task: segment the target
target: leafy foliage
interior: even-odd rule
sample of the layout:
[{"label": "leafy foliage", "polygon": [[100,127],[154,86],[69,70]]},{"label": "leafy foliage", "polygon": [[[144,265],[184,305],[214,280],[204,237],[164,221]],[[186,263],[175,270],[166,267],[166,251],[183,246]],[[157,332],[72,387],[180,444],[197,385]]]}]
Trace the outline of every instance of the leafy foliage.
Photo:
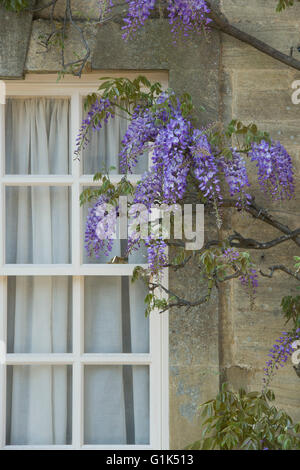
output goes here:
[{"label": "leafy foliage", "polygon": [[300,295],[296,295],[298,296],[285,296],[282,300],[281,305],[283,313],[283,315],[287,321],[287,322],[292,321],[296,329],[300,327]]},{"label": "leafy foliage", "polygon": [[[279,12],[283,11],[284,10],[289,7],[293,6],[295,4],[295,0],[283,0],[279,0],[277,6],[276,11]],[[300,0],[296,0],[298,3]]]},{"label": "leafy foliage", "polygon": [[274,404],[275,396],[271,389],[264,392],[253,392],[247,393],[242,389],[237,393],[230,391],[225,383],[216,397],[200,406],[201,414],[204,421],[201,439],[188,446],[188,449],[201,450],[300,450],[300,423],[294,424],[292,419],[284,410],[276,408]]},{"label": "leafy foliage", "polygon": [[[283,297],[281,304],[282,310],[283,315],[286,320],[286,323],[291,322],[293,325],[293,330],[300,329],[300,295],[294,296],[291,295]],[[300,268],[300,257],[294,255],[295,265],[295,272],[299,274]]]},{"label": "leafy foliage", "polygon": [[0,0],[0,5],[2,5],[8,10],[18,12],[28,8],[29,4],[28,5],[28,0]]}]

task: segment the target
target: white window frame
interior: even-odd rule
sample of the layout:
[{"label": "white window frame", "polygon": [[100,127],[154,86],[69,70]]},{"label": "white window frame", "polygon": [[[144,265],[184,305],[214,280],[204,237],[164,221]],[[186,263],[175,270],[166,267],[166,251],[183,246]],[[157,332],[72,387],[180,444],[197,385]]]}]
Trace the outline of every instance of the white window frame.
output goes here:
[{"label": "white window frame", "polygon": [[[169,406],[168,365],[168,312],[161,315],[157,312],[152,312],[150,316],[150,354],[84,354],[84,276],[131,276],[136,265],[116,265],[82,264],[83,256],[82,209],[79,204],[79,197],[83,186],[96,185],[92,175],[81,176],[81,161],[72,159],[72,173],[66,176],[54,175],[5,175],[5,105],[0,105],[0,449],[84,449],[117,449],[121,450],[156,449],[169,449]],[[10,365],[43,365],[71,365],[73,370],[72,381],[72,444],[63,446],[24,446],[6,445],[6,367]],[[84,419],[83,415],[84,403],[84,366],[89,364],[98,365],[149,365],[150,375],[150,444],[145,446],[137,445],[84,445]],[[72,265],[20,265],[5,264],[5,186],[34,186],[69,186],[72,192]],[[73,352],[64,354],[7,354],[6,349],[7,327],[7,276],[71,276],[73,280]],[[71,119],[70,130],[72,156],[74,154],[76,137],[82,121],[82,97],[97,90],[101,76],[124,76],[131,78],[138,76],[138,73],[94,72],[79,78],[67,76],[57,83],[57,75],[28,75],[23,81],[6,81],[6,96],[63,96],[70,97],[71,107]],[[168,79],[167,72],[147,72],[148,79],[161,82],[167,88]],[[164,274],[164,286],[168,285],[167,269]],[[121,176],[113,175],[110,180],[117,182]],[[131,175],[130,179],[134,184],[139,176]]]}]

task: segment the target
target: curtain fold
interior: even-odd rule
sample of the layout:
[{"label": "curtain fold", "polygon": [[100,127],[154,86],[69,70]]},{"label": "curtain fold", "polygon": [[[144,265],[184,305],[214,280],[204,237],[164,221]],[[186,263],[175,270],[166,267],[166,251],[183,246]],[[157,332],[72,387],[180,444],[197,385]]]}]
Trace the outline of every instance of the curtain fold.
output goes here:
[{"label": "curtain fold", "polygon": [[[149,430],[149,368],[146,366],[86,366],[85,371],[84,406],[85,422],[84,434],[86,443],[91,445],[96,444],[118,445],[135,444],[145,445],[150,443]],[[128,442],[128,428],[126,420],[126,416],[124,387],[124,375],[123,371],[124,367],[130,368],[133,378],[134,418],[134,431],[135,437],[134,442]]]},{"label": "curtain fold", "polygon": [[65,98],[61,99],[55,98],[8,98],[6,106],[6,174],[18,174],[22,175],[31,174],[38,174],[42,175],[55,174],[70,174],[69,129],[69,99]]},{"label": "curtain fold", "polygon": [[[103,124],[102,130],[96,132],[90,131],[88,136],[89,142],[88,146],[84,150],[82,155],[83,165],[83,173],[87,175],[91,175],[97,172],[102,172],[109,171],[110,174],[120,174],[121,172],[118,157],[122,147],[121,142],[124,136],[130,122],[121,111],[107,122]],[[143,174],[148,168],[148,155],[144,154],[139,160],[136,167],[135,166],[133,174]],[[114,169],[109,168],[114,167]]]}]

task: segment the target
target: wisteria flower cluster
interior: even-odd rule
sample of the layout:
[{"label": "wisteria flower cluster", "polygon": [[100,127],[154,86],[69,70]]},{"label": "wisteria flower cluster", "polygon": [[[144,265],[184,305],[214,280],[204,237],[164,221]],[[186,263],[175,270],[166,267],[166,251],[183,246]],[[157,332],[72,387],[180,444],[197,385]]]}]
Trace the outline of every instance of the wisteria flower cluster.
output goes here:
[{"label": "wisteria flower cluster", "polygon": [[265,192],[271,194],[274,199],[289,199],[293,196],[294,192],[293,170],[290,156],[284,147],[278,142],[273,141],[270,143],[263,140],[259,143],[252,143],[252,148],[249,154],[251,160],[255,162],[258,169],[258,180],[260,185]]},{"label": "wisteria flower cluster", "polygon": [[[222,206],[223,194],[227,184],[231,196],[237,198],[237,204],[241,209],[252,202],[248,190],[250,186],[246,163],[247,158],[256,164],[259,183],[263,191],[267,191],[274,199],[289,199],[294,193],[293,170],[291,157],[280,143],[262,138],[256,133],[250,145],[246,142],[239,148],[233,147],[231,140],[225,145],[226,133],[216,143],[215,134],[210,127],[205,129],[196,127],[193,120],[193,107],[187,97],[178,98],[173,91],[167,91],[154,98],[151,94],[151,102],[143,97],[129,114],[130,122],[123,138],[119,157],[121,170],[125,174],[132,173],[139,160],[151,156],[151,169],[143,175],[133,194],[133,203],[145,205],[150,212],[151,206],[165,204],[170,205],[180,203],[191,193],[197,195],[197,200],[202,203],[207,203],[214,207],[217,217],[217,225],[221,223],[219,210]],[[97,131],[101,129],[102,123],[113,117],[118,103],[117,97],[108,90],[107,94],[94,100],[82,125],[78,139],[78,153],[87,143],[90,130]],[[89,214],[86,233],[86,243],[89,254],[94,250],[97,255],[103,246],[103,240],[99,241],[94,225],[99,223],[99,212],[97,208],[102,201],[99,200]],[[257,286],[257,274],[254,270],[241,277],[242,285],[250,287],[254,292]],[[148,244],[149,256],[154,259],[152,251],[156,243],[152,240]],[[156,249],[161,250],[162,240],[158,240]],[[137,233],[134,239],[137,244],[141,242]],[[135,246],[132,239],[129,247]],[[163,262],[158,262],[160,269]],[[157,259],[162,259],[159,254]]]},{"label": "wisteria flower cluster", "polygon": [[93,207],[89,208],[86,222],[85,237],[85,248],[89,256],[91,256],[93,252],[98,259],[102,253],[108,257],[112,251],[114,240],[116,237],[116,220],[117,208],[112,208],[109,206],[110,196],[109,191],[108,193],[99,197],[97,202]]},{"label": "wisteria flower cluster", "polygon": [[163,268],[167,266],[168,262],[167,253],[167,245],[165,241],[160,236],[159,238],[155,237],[155,239],[152,235],[148,235],[150,236],[146,238],[145,243],[148,253],[148,260],[149,268],[152,274],[158,274]]},{"label": "wisteria flower cluster", "polygon": [[122,145],[122,149],[119,156],[120,162],[120,168],[123,173],[132,172],[137,163],[139,158],[144,155],[144,153],[149,151],[149,143],[153,141],[156,137],[158,132],[158,127],[155,123],[156,116],[147,109],[146,110],[139,106],[137,106],[133,113],[131,121],[121,143]]},{"label": "wisteria flower cluster", "polygon": [[145,22],[150,16],[151,12],[155,7],[156,0],[127,0],[128,6],[128,11],[127,15],[124,19],[125,25],[121,28],[124,30],[123,39],[127,39],[131,36],[135,34],[140,27],[144,26]]},{"label": "wisteria flower cluster", "polygon": [[[168,0],[167,5],[167,11],[170,24],[172,28],[172,32],[176,35],[181,32],[183,36],[187,36],[192,32],[200,32],[204,29],[208,29],[211,21],[209,17],[210,10],[205,0]],[[159,0],[126,0],[128,7],[128,11],[124,19],[125,25],[121,28],[124,30],[123,37],[126,40],[135,35],[138,29],[142,27],[149,18],[156,5],[159,9]],[[114,0],[100,0],[100,17],[105,17],[114,5]]]},{"label": "wisteria flower cluster", "polygon": [[168,7],[169,20],[172,27],[172,32],[176,34],[182,32],[184,36],[188,36],[192,32],[199,32],[203,29],[207,29],[211,20],[208,16],[210,12],[210,10],[205,0],[173,0],[169,2]]},{"label": "wisteria flower cluster", "polygon": [[222,201],[220,182],[220,175],[218,161],[215,157],[212,147],[209,142],[208,137],[205,133],[198,129],[194,129],[190,148],[192,157],[193,167],[193,172],[198,183],[199,189],[203,192],[203,196],[209,201],[218,203]]},{"label": "wisteria flower cluster", "polygon": [[250,269],[248,273],[244,275],[240,276],[240,278],[239,278],[242,284],[246,289],[250,290],[251,293],[255,294],[258,286],[258,274],[256,269],[252,268],[253,269]]},{"label": "wisteria flower cluster", "polygon": [[83,121],[76,140],[76,146],[75,155],[79,155],[81,151],[88,145],[89,141],[89,135],[90,131],[98,131],[102,128],[103,124],[108,122],[109,118],[114,117],[112,110],[112,104],[108,98],[104,99],[104,98],[99,97],[92,103],[86,116]]},{"label": "wisteria flower cluster", "polygon": [[251,197],[246,191],[250,185],[248,177],[245,158],[241,154],[236,148],[231,148],[232,156],[232,160],[227,160],[224,158],[220,159],[220,164],[225,177],[225,179],[229,187],[231,196],[238,196],[238,205],[241,206],[249,201]]},{"label": "wisteria flower cluster", "polygon": [[271,358],[266,362],[266,366],[264,369],[264,377],[263,382],[265,387],[267,387],[272,379],[275,373],[280,367],[284,367],[294,351],[292,346],[293,342],[300,338],[300,327],[291,333],[283,332],[279,338],[275,342],[270,350],[268,356]]}]

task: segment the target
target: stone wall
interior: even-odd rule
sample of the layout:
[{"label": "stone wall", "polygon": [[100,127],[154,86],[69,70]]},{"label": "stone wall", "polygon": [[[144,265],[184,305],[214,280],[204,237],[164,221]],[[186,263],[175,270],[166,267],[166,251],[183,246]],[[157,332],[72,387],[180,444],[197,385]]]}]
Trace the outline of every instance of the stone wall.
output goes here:
[{"label": "stone wall", "polygon": [[[299,168],[300,132],[298,123],[300,108],[291,103],[291,84],[300,74],[234,39],[213,32],[209,41],[196,37],[183,44],[174,45],[165,21],[153,19],[138,35],[134,42],[122,43],[120,24],[112,24],[100,29],[88,24],[86,30],[92,50],[91,69],[96,70],[168,70],[171,86],[179,92],[190,91],[197,106],[203,104],[207,111],[203,122],[222,120],[227,123],[235,116],[246,122],[254,121],[284,143],[293,155],[297,170]],[[244,386],[249,389],[258,389],[261,385],[264,364],[268,350],[284,326],[280,311],[280,300],[284,294],[297,291],[290,280],[279,274],[271,281],[261,281],[254,311],[249,309],[249,300],[236,281],[226,286],[219,294],[215,293],[210,305],[194,311],[175,311],[170,313],[170,439],[172,449],[181,448],[199,437],[200,429],[197,408],[199,404],[215,395],[219,387],[220,374],[236,387]],[[275,13],[275,0],[222,0],[221,7],[226,16],[234,24],[288,54],[291,46],[298,46],[299,37],[300,5],[281,15]],[[31,26],[31,18],[27,19],[28,39],[32,28],[30,43],[24,73],[56,72],[59,68],[56,49],[42,53],[36,40],[50,29],[46,13],[35,15]],[[274,387],[279,403],[296,417],[300,418],[300,381],[289,365],[275,378]],[[274,231],[265,229],[262,224],[255,224],[244,216],[231,215],[226,218],[223,229],[225,233],[238,223],[242,234],[270,240],[278,234]],[[171,287],[183,295],[196,298],[202,290],[195,268],[170,278]],[[274,259],[292,263],[292,257],[298,253],[291,242],[284,250],[280,248],[255,255],[262,268],[266,269]],[[259,200],[278,215],[287,217],[291,227],[296,227],[299,216],[299,195],[288,207],[270,203],[260,196]],[[8,75],[3,58],[14,56],[10,49],[5,53],[0,32],[0,76],[22,76],[20,69]],[[79,21],[83,20],[80,10],[91,4],[91,17],[96,1],[75,0]],[[77,36],[70,32],[68,50],[80,51]],[[206,219],[206,234],[211,237],[215,229],[214,220]],[[57,19],[61,15],[62,7],[57,14]]]},{"label": "stone wall", "polygon": [[[292,155],[296,170],[296,179],[298,186],[295,200],[286,205],[272,203],[260,195],[257,199],[292,228],[299,226],[299,202],[300,130],[299,126],[300,106],[293,105],[291,100],[293,80],[300,78],[300,73],[241,43],[233,38],[222,34],[222,113],[224,122],[228,122],[234,117],[247,122],[255,121],[263,129],[269,132],[274,139],[280,139]],[[246,296],[242,291],[238,282],[234,282],[225,290],[220,313],[220,323],[222,327],[222,339],[221,350],[227,378],[237,387],[243,385],[252,390],[259,388],[268,351],[281,331],[286,329],[281,314],[280,303],[283,295],[298,294],[294,284],[286,275],[277,274],[273,280],[261,280],[254,311],[250,311]],[[264,41],[288,55],[292,46],[296,49],[300,42],[300,4],[281,14],[275,12],[275,0],[252,0],[248,2],[241,0],[222,0],[221,4],[222,10],[232,24]],[[289,364],[277,374],[273,386],[279,404],[296,418],[300,419],[300,381]],[[265,228],[263,223],[251,221],[246,217],[234,215],[226,221],[226,230],[238,224],[240,233],[257,239],[270,240],[279,236],[277,231]],[[293,265],[293,256],[299,255],[299,250],[292,242],[287,245],[255,254],[255,258],[263,270],[267,272],[267,267],[275,263]],[[295,58],[300,59],[300,53],[295,49]]]}]

